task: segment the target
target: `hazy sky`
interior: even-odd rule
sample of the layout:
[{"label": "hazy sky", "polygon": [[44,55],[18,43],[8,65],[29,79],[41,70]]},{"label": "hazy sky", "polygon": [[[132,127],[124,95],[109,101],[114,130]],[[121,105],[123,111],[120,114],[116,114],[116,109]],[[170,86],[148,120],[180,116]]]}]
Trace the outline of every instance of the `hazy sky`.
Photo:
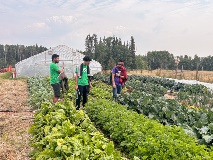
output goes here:
[{"label": "hazy sky", "polygon": [[115,35],[126,41],[132,36],[136,39],[137,54],[145,54],[149,51],[156,50],[167,50],[175,55],[180,55],[187,54],[192,56],[195,54],[202,56],[213,55],[213,0],[104,0],[17,0],[0,0],[0,44],[17,44],[32,45],[37,43],[48,47],[52,47],[63,44],[76,49],[84,50],[84,46],[86,35],[96,33],[98,37]]}]

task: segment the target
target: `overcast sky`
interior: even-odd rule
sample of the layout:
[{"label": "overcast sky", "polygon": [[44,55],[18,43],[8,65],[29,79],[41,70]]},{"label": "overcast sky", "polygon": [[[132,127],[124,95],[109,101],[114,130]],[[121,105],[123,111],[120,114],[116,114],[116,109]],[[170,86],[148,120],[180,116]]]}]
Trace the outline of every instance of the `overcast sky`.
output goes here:
[{"label": "overcast sky", "polygon": [[18,44],[31,45],[36,44],[43,45],[47,47],[52,47],[63,44],[75,49],[84,50],[84,46],[86,35],[96,33],[99,37],[115,35],[126,41],[133,35],[136,40],[137,54],[145,55],[148,51],[157,50],[167,50],[175,55],[182,55],[187,54],[191,56],[195,55],[204,56],[213,55],[213,0],[104,0],[17,0],[0,0],[0,44]]}]

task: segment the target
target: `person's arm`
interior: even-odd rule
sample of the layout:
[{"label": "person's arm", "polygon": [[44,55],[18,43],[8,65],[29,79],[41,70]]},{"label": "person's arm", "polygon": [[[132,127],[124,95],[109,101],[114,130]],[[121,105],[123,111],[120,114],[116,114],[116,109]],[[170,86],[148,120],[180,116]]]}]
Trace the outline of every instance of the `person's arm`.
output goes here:
[{"label": "person's arm", "polygon": [[115,81],[115,75],[116,74],[112,73],[112,82],[113,88],[116,88]]},{"label": "person's arm", "polygon": [[75,77],[76,85],[75,89],[78,90],[78,74],[77,72]]},{"label": "person's arm", "polygon": [[58,72],[59,73],[63,73],[64,71],[64,69],[62,69],[60,70],[58,65],[54,64],[51,65],[53,66],[51,66],[53,70]]},{"label": "person's arm", "polygon": [[91,90],[93,86],[92,85],[92,81],[91,83],[92,79],[91,75],[89,75],[88,78],[89,86]]},{"label": "person's arm", "polygon": [[75,89],[78,90],[78,68],[76,66],[76,70],[75,73],[76,73],[75,77],[76,85]]},{"label": "person's arm", "polygon": [[62,69],[57,71],[60,73],[63,73],[64,71],[64,69]]},{"label": "person's arm", "polygon": [[89,79],[90,90],[92,88],[92,84],[90,80]]}]

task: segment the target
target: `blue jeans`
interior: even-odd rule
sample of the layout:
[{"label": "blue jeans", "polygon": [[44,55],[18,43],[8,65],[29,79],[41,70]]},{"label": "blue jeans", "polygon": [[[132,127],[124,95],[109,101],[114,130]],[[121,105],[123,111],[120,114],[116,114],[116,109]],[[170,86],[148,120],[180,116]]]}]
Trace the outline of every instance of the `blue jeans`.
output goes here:
[{"label": "blue jeans", "polygon": [[122,88],[122,86],[116,86],[116,88],[113,88],[113,98],[117,98],[117,94],[121,94]]}]

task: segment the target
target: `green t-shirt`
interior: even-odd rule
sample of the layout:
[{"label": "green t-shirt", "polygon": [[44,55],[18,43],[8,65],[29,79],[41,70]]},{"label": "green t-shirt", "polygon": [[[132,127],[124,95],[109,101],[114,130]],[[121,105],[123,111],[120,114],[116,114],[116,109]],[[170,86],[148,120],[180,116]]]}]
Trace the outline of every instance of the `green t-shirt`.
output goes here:
[{"label": "green t-shirt", "polygon": [[[87,66],[83,65],[83,67],[82,76],[80,77],[78,77],[78,85],[83,86],[89,85],[87,71]],[[76,71],[74,72],[78,73],[78,76],[80,76],[80,70],[79,72],[80,68],[76,67]]]},{"label": "green t-shirt", "polygon": [[59,68],[60,67],[56,64],[52,62],[50,65],[50,84],[56,84],[60,82],[60,79],[58,77],[60,73],[58,72]]}]

